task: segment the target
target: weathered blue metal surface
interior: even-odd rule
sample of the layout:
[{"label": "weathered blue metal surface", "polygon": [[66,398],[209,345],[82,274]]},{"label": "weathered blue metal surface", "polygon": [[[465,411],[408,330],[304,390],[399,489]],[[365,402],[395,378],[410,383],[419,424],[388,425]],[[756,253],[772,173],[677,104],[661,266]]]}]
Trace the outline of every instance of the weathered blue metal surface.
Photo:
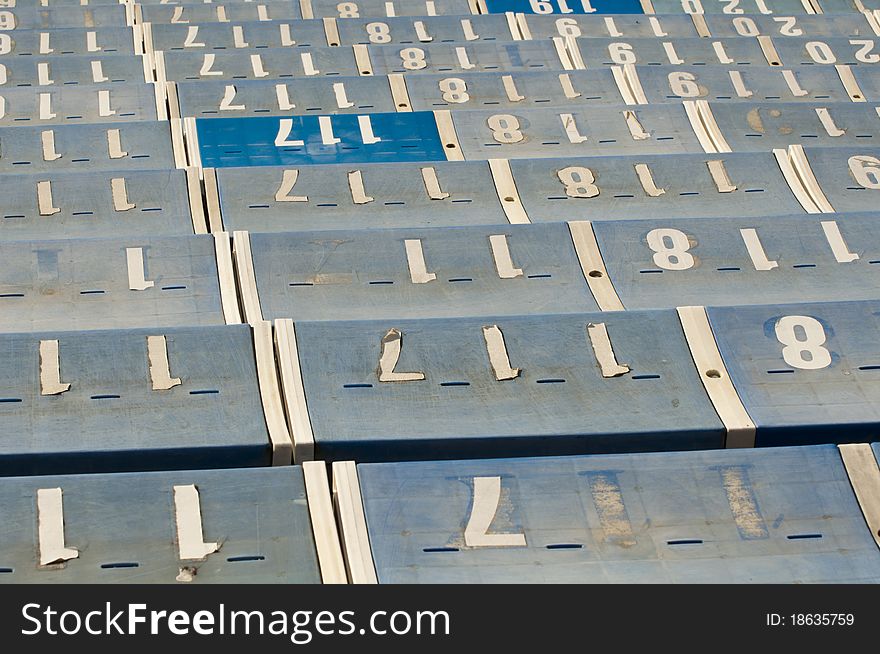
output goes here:
[{"label": "weathered blue metal surface", "polygon": [[870,441],[876,439],[880,422],[880,393],[878,337],[880,306],[877,301],[843,303],[836,302],[718,308],[708,308],[709,319],[727,369],[748,413],[757,426],[756,444],[768,446],[800,444]]},{"label": "weathered blue metal surface", "polygon": [[[0,534],[0,583],[321,583],[308,511],[302,471],[299,467],[273,468],[6,478],[0,484],[0,494],[8,526]],[[39,566],[37,492],[41,489],[61,489],[65,545],[78,551],[77,557],[60,564]],[[201,560],[180,560],[175,514],[174,487],[193,485],[197,487],[204,540],[220,544],[220,549]]]},{"label": "weathered blue metal surface", "polygon": [[[530,317],[494,317],[429,320],[398,319],[369,322],[305,322],[296,324],[297,344],[317,456],[362,461],[473,457],[722,447],[725,430],[705,394],[674,311],[593,313]],[[632,370],[616,377],[603,377],[586,330],[591,323],[604,323],[619,362]],[[392,328],[402,335],[402,349],[394,371],[423,373],[421,381],[380,381],[377,370],[382,350],[381,341]],[[495,325],[501,331],[511,366],[520,370],[515,377],[498,382],[488,356],[483,327]]]},{"label": "weathered blue metal surface", "polygon": [[[257,288],[264,319],[291,318],[297,321],[417,318],[491,315],[550,314],[599,310],[583,276],[567,224],[559,224],[390,230],[362,230],[284,234],[252,234],[250,240]],[[418,264],[410,263],[407,246],[419,249],[426,265],[426,277],[417,277]]]},{"label": "weathered blue metal surface", "polygon": [[[372,550],[379,580],[383,583],[872,583],[880,582],[880,553],[866,525],[835,446],[701,452],[358,465],[358,471]],[[464,535],[473,511],[475,478],[500,478],[500,499],[486,498],[491,519],[487,535],[508,534],[508,546],[468,546]]]},{"label": "weathered blue metal surface", "polygon": [[[259,394],[250,328],[239,326],[74,332],[58,331],[0,335],[3,377],[0,404],[0,475],[45,474],[199,468],[244,467],[269,464],[269,441]],[[149,336],[165,336],[169,375],[181,382],[165,390],[154,389],[148,354]],[[41,341],[57,341],[60,382],[70,387],[49,396],[42,393],[56,390],[41,384],[41,368],[52,364],[40,355]]]},{"label": "weathered blue metal surface", "polygon": [[[668,219],[676,223],[680,218],[730,216],[752,217],[768,215],[768,207],[777,212],[796,214],[804,211],[790,190],[773,155],[768,153],[744,153],[662,155],[635,154],[626,156],[576,157],[512,160],[510,166],[521,200],[533,222],[585,219],[623,221],[646,219]],[[716,162],[726,172],[728,184],[720,184],[714,178],[708,162]],[[639,170],[644,168],[653,182],[653,188],[641,182]]]},{"label": "weathered blue metal surface", "polygon": [[[63,124],[40,126],[29,123],[0,128],[0,143],[3,149],[3,155],[0,159],[0,172],[20,174],[49,171],[92,172],[99,170],[125,171],[144,169],[166,169],[175,167],[168,122],[135,122],[96,124]],[[46,158],[43,149],[43,132],[51,131],[57,157]],[[110,139],[118,136],[120,151],[110,151]]]},{"label": "weathered blue metal surface", "polygon": [[[0,258],[4,263],[0,273],[0,332],[147,327],[168,327],[178,325],[207,325],[224,323],[213,237],[206,235],[157,237],[134,237],[123,239],[79,239],[56,241],[24,241],[0,243]],[[131,289],[128,261],[130,248],[139,249],[137,259],[143,262],[143,290]]]},{"label": "weathered blue metal surface", "polygon": [[880,295],[880,266],[870,262],[880,259],[880,236],[877,232],[875,213],[739,218],[621,221],[597,221],[592,224],[609,275],[622,302],[629,309],[671,307],[687,305],[738,305],[873,299]]},{"label": "weathered blue metal surface", "polygon": [[[216,174],[223,224],[228,231],[245,230],[256,232],[295,232],[315,230],[346,230],[474,225],[503,225],[507,223],[487,162],[453,162],[439,161],[423,163],[388,163],[376,164],[304,166],[295,168],[269,167],[217,168]],[[350,186],[349,175],[358,171],[366,194],[356,202]],[[280,200],[276,198],[284,180],[285,170],[296,171],[296,183]],[[432,173],[438,183],[438,192],[432,193],[426,183]],[[287,201],[283,197],[295,197],[297,201]]]}]

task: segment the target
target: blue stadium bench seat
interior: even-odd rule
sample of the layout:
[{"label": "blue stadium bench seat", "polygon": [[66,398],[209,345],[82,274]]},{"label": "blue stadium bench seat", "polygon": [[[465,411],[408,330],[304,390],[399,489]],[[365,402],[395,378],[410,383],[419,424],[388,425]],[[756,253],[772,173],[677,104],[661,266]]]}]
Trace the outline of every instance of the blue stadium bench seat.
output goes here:
[{"label": "blue stadium bench seat", "polygon": [[863,38],[850,38],[834,35],[812,39],[803,37],[789,38],[773,38],[773,48],[785,66],[811,65],[830,66],[834,64],[854,65],[877,64],[879,55],[878,48],[880,42],[875,34],[871,33]]},{"label": "blue stadium bench seat", "polygon": [[288,118],[267,116],[236,118],[197,118],[186,124],[188,137],[193,146],[190,150],[191,164],[204,167],[285,166],[372,162],[415,162],[444,161],[450,158],[462,159],[461,149],[456,142],[450,116],[445,114],[445,141],[434,112],[405,112],[397,113],[319,115],[293,116]]},{"label": "blue stadium bench seat", "polygon": [[721,65],[735,67],[743,66],[769,67],[767,55],[756,39],[744,38],[716,39],[692,38],[669,40],[663,38],[649,37],[629,39],[622,42],[620,38],[579,38],[569,40],[566,47],[575,67],[586,68],[628,64],[649,65]]},{"label": "blue stadium bench seat", "polygon": [[873,39],[877,34],[868,18],[859,13],[810,15],[800,10],[790,14],[765,14],[761,13],[741,14],[670,14],[645,16],[629,14],[607,15],[574,14],[560,15],[517,14],[515,22],[523,38],[539,40],[557,37],[618,38],[626,39],[653,38],[672,40],[699,37],[726,38],[768,36],[774,39],[786,37],[816,37],[829,36]]},{"label": "blue stadium bench seat", "polygon": [[[353,510],[341,516],[343,542],[349,545],[348,559],[360,582],[401,583],[877,583],[880,579],[880,553],[847,477],[854,471],[833,445],[766,449],[410,463],[365,464],[335,463],[333,484],[341,503],[354,495]],[[353,524],[355,515],[366,521],[364,526]]]},{"label": "blue stadium bench seat", "polygon": [[[19,7],[33,7],[54,8],[74,6],[80,6],[83,0],[17,0],[14,6]],[[89,6],[112,5],[118,4],[118,0],[89,0]]]},{"label": "blue stadium bench seat", "polygon": [[509,74],[495,73],[458,73],[454,74],[406,76],[403,80],[410,106],[416,111],[443,109],[457,110],[466,109],[486,109],[515,111],[519,108],[542,108],[546,110],[557,107],[577,109],[600,105],[619,105],[625,101],[612,70],[606,68],[581,71],[561,72],[514,72]]},{"label": "blue stadium bench seat", "polygon": [[459,316],[549,314],[599,310],[588,286],[568,226],[563,223],[539,225],[515,225],[395,230],[370,230],[260,234],[234,233],[235,260],[246,316],[249,322],[290,318],[296,321],[455,317]]},{"label": "blue stadium bench seat", "polygon": [[649,105],[636,108],[604,106],[583,110],[517,110],[511,113],[487,111],[450,111],[294,116],[289,117],[197,118],[187,124],[193,166],[214,167],[269,165],[308,165],[338,163],[427,161],[603,155],[695,153],[705,151],[702,143],[707,137],[699,136],[686,111],[675,105]]},{"label": "blue stadium bench seat", "polygon": [[396,108],[391,88],[386,78],[360,77],[324,78],[302,78],[294,80],[250,80],[190,81],[176,84],[181,116],[201,118],[223,117],[280,116],[331,114],[356,114],[394,112]]},{"label": "blue stadium bench seat", "polygon": [[748,414],[757,427],[756,444],[763,446],[876,440],[880,418],[878,406],[880,359],[877,336],[879,303],[873,300],[862,302],[832,302],[708,308],[709,321],[727,370]]},{"label": "blue stadium bench seat", "polygon": [[63,6],[55,7],[27,6],[3,7],[0,11],[0,27],[4,30],[23,30],[67,28],[89,28],[122,27],[131,24],[127,7],[116,5],[98,5],[94,7],[84,6]]},{"label": "blue stadium bench seat", "polygon": [[485,41],[476,41],[461,43],[421,43],[410,45],[380,45],[354,46],[361,50],[361,73],[383,74],[400,73],[409,75],[429,73],[438,74],[469,72],[490,72],[501,73],[518,71],[541,70],[561,71],[572,68],[567,56],[560,52],[561,46],[547,39],[546,41],[518,41],[510,43],[497,43]]},{"label": "blue stadium bench seat", "polygon": [[522,39],[514,18],[502,15],[474,15],[470,16],[431,16],[351,19],[330,21],[327,31],[330,35],[328,45],[350,46],[357,44],[386,44],[417,45],[421,43],[431,43],[487,41],[509,42]]},{"label": "blue stadium bench seat", "polygon": [[[183,235],[194,233],[197,224],[205,232],[195,171],[171,170],[139,170],[122,172],[69,172],[0,174],[0,186],[5,190],[0,203],[0,241],[91,237]],[[189,190],[194,184],[196,189],[191,196]]]},{"label": "blue stadium bench seat", "polygon": [[[880,188],[880,149],[873,147],[804,148],[794,144],[785,150],[773,151],[793,189],[801,188],[795,192],[805,208],[811,213],[852,212],[871,210],[876,206],[877,192]],[[803,180],[798,176],[803,174]]]},{"label": "blue stadium bench seat", "polygon": [[767,215],[769,211],[794,214],[805,211],[792,192],[775,157],[769,153],[740,153],[657,155],[636,154],[627,156],[581,157],[510,160],[509,166],[517,193],[531,222],[557,221],[563,218],[625,221],[651,218],[676,221],[680,218],[723,216],[759,217]]},{"label": "blue stadium bench seat", "polygon": [[209,24],[213,22],[228,22],[236,24],[251,21],[280,21],[301,22],[300,3],[296,0],[274,0],[265,3],[227,2],[221,5],[209,4],[137,4],[136,14],[139,22],[155,24]]},{"label": "blue stadium bench seat", "polygon": [[181,82],[193,80],[206,81],[228,80],[233,81],[248,79],[274,79],[281,83],[297,79],[314,77],[359,76],[359,71],[354,51],[350,48],[332,47],[307,48],[303,47],[273,47],[256,50],[248,50],[246,56],[235,50],[157,51],[155,55],[157,78],[161,81],[176,81]]},{"label": "blue stadium bench seat", "polygon": [[576,110],[595,105],[621,105],[625,98],[612,71],[602,69],[567,73],[519,73],[508,75],[473,73],[450,76],[428,75],[405,78],[399,75],[372,77],[320,77],[288,79],[194,81],[178,83],[173,86],[178,103],[172,102],[172,113],[188,117],[243,117],[257,114],[286,116],[316,114],[359,113],[477,109],[491,108],[496,112],[531,108]]},{"label": "blue stadium bench seat", "polygon": [[[552,158],[542,159],[431,162],[414,165],[392,163],[322,166],[204,169],[205,185],[212,231],[241,230],[260,232],[436,226],[457,226],[592,219],[625,220],[650,218],[676,220],[682,217],[766,216],[770,205],[776,211],[793,214],[806,211],[792,191],[773,153],[724,153],[708,158],[702,154]],[[855,198],[844,207],[868,209],[872,194],[847,192]],[[865,160],[866,182],[872,189],[871,161]]]},{"label": "blue stadium bench seat", "polygon": [[300,168],[272,167],[208,168],[204,170],[206,195],[212,231],[291,232],[317,230],[348,230],[428,226],[497,225],[508,222],[500,201],[489,165],[485,162],[440,162],[418,164],[398,163],[343,165],[304,166]]},{"label": "blue stadium bench seat", "polygon": [[41,57],[55,55],[87,55],[122,54],[133,55],[140,52],[141,44],[137,42],[133,30],[126,27],[105,27],[92,29],[70,28],[57,28],[50,31],[36,29],[32,30],[18,30],[0,33],[0,55],[32,55]]},{"label": "blue stadium bench seat", "polygon": [[698,102],[689,113],[693,119],[695,111],[707,127],[712,144],[704,148],[708,151],[766,151],[795,144],[805,144],[815,147],[869,147],[880,138],[880,124],[875,106],[869,103],[835,103],[821,104],[799,103],[741,103],[715,102],[711,104]]},{"label": "blue stadium bench seat", "polygon": [[[730,9],[730,0],[650,0],[656,14],[671,14],[683,12],[693,14],[721,14]],[[747,14],[771,13],[779,16],[798,15],[803,15],[807,13],[800,0],[739,0],[736,8]]]},{"label": "blue stadium bench seat", "polygon": [[880,292],[880,239],[876,228],[877,214],[860,213],[738,218],[620,221],[595,221],[592,225],[605,266],[619,298],[627,309],[659,308],[692,305],[739,305],[874,299]]},{"label": "blue stadium bench seat", "polygon": [[[833,14],[829,13],[812,15],[801,12],[795,12],[791,14],[771,14],[753,13],[746,15],[704,14],[703,18],[706,24],[708,32],[714,37],[759,36],[769,36],[775,39],[785,37],[844,37],[872,39],[879,35],[872,29],[871,23],[865,15],[857,12]],[[663,15],[661,19],[664,25],[669,17]]]},{"label": "blue stadium bench seat", "polygon": [[583,14],[645,14],[642,3],[638,0],[480,0],[481,5],[485,7],[490,13],[512,12],[543,15],[552,14],[572,15]]},{"label": "blue stadium bench seat", "polygon": [[104,171],[118,172],[147,169],[167,169],[175,166],[169,122],[141,122],[45,125],[40,127],[33,121],[0,128],[0,174],[18,174],[81,171],[85,172]]},{"label": "blue stadium bench seat", "polygon": [[298,461],[315,456],[330,460],[353,459],[365,461],[717,448],[725,444],[725,428],[708,399],[674,310],[477,318],[335,322],[276,321],[275,332],[284,389]]},{"label": "blue stadium bench seat", "polygon": [[549,111],[529,108],[505,113],[484,110],[451,112],[451,118],[465,159],[522,158],[640,154],[672,154],[703,151],[682,107],[671,105],[647,105],[632,108],[603,106],[586,109],[556,109]]},{"label": "blue stadium bench seat", "polygon": [[108,123],[143,121],[154,121],[164,119],[165,105],[153,84],[142,83],[121,85],[110,88],[90,86],[57,86],[3,89],[0,93],[0,127],[23,125],[50,126],[64,124]]},{"label": "blue stadium bench seat", "polygon": [[853,90],[849,75],[854,70],[847,67],[802,67],[782,69],[756,66],[742,70],[717,66],[639,66],[627,72],[630,78],[636,80],[648,103],[680,102],[691,99],[701,99],[713,102],[801,102],[812,103],[849,102],[855,97],[874,101],[878,94],[867,95],[862,89]]},{"label": "blue stadium bench seat", "polygon": [[0,65],[0,78],[5,81],[0,87],[4,92],[6,88],[24,87],[40,87],[43,92],[54,86],[86,85],[90,86],[117,87],[124,84],[133,85],[141,84],[152,79],[145,70],[145,60],[140,57],[98,52],[90,55],[57,54],[40,56],[37,60],[27,57],[5,58]]},{"label": "blue stadium bench seat", "polygon": [[342,19],[368,17],[419,16],[457,16],[477,13],[473,0],[355,0],[344,2],[336,0],[304,0],[303,18],[316,18],[333,17]]},{"label": "blue stadium bench seat", "polygon": [[[528,39],[541,40],[559,37],[579,37],[605,39],[610,38],[664,38],[677,39],[698,37],[699,34],[691,17],[682,13],[659,16],[647,16],[636,14],[599,15],[583,14],[549,15],[520,13],[516,15],[516,23],[523,38]],[[728,35],[721,34],[717,36],[736,36],[736,32]],[[586,43],[581,46],[589,47]]]},{"label": "blue stadium bench seat", "polygon": [[187,24],[148,23],[144,25],[144,39],[147,53],[178,51],[204,53],[238,52],[243,59],[254,52],[250,49],[285,48],[296,50],[327,45],[325,32],[321,21],[292,21],[266,22]]},{"label": "blue stadium bench seat", "polygon": [[2,443],[0,450],[0,475],[41,474],[261,466],[271,463],[273,455],[254,359],[254,343],[248,325],[191,328],[175,327],[147,330],[117,330],[74,332],[58,331],[0,335],[3,377],[0,404]]},{"label": "blue stadium bench seat", "polygon": [[[221,583],[344,583],[344,570],[331,512],[317,510],[329,502],[329,492],[299,467],[155,472],[8,478],[0,480],[0,495],[9,524],[0,536],[0,583],[141,583],[188,584]],[[330,539],[321,532],[330,522]]]},{"label": "blue stadium bench seat", "polygon": [[163,327],[179,325],[209,325],[235,321],[234,293],[230,278],[220,277],[225,264],[224,251],[209,234],[184,236],[134,237],[111,239],[89,239],[21,241],[0,243],[0,258],[5,262],[0,273],[1,332],[43,331],[53,329],[98,329],[132,327]]}]

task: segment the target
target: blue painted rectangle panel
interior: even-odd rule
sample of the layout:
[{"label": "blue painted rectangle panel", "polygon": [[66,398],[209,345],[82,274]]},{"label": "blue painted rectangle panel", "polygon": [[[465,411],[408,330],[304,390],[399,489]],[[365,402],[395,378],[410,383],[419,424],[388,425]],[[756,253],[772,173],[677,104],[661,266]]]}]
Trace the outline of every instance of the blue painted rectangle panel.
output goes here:
[{"label": "blue painted rectangle panel", "polygon": [[[321,583],[301,467],[288,466],[271,468],[28,477],[0,478],[0,500],[4,513],[4,528],[0,533],[0,583],[144,583],[189,584],[222,583]],[[77,556],[62,563],[40,566],[36,492],[41,489],[60,489],[62,496],[64,545],[77,551]],[[202,560],[180,560],[173,487],[191,485],[197,487],[203,539],[221,546]]]},{"label": "blue painted rectangle panel", "polygon": [[878,461],[878,464],[880,464],[880,442],[872,444],[872,448]]},{"label": "blue painted rectangle panel", "polygon": [[[441,161],[446,159],[433,112],[409,112],[405,113],[382,113],[366,115],[337,115],[326,117],[339,143],[325,144],[321,132],[319,116],[228,118],[196,119],[201,164],[206,167],[293,165],[308,165],[338,163],[421,161]],[[378,142],[366,143],[359,120],[369,121]]]},{"label": "blue painted rectangle panel", "polygon": [[[15,334],[0,335],[0,476],[256,466],[270,464],[269,439],[258,386],[251,331],[246,325],[206,327]],[[166,390],[152,389],[147,337],[165,336],[169,375],[181,382]],[[41,346],[43,340],[57,340],[60,383],[70,385],[65,391],[43,396]]]},{"label": "blue painted rectangle panel", "polygon": [[[373,558],[380,583],[880,583],[880,553],[865,523],[838,452],[835,446],[800,447],[594,456],[371,464],[357,466]],[[488,547],[465,537],[475,501],[475,478],[496,478],[501,494],[478,498],[493,516],[486,532]],[[497,544],[497,535],[508,534],[506,546]]]},{"label": "blue painted rectangle panel", "polygon": [[[379,321],[296,323],[296,340],[317,457],[364,461],[536,455],[715,448],[723,446],[724,430],[704,391],[674,311],[650,311],[439,319],[386,319]],[[619,363],[629,365],[629,372],[613,377],[603,377],[586,330],[591,323],[604,323]],[[423,373],[424,379],[414,381],[380,381],[378,372],[383,340],[393,328],[401,333],[401,349],[394,371]],[[511,366],[520,370],[513,378],[498,381],[488,356],[483,328],[495,325],[501,331]]]},{"label": "blue painted rectangle panel", "polygon": [[757,429],[756,444],[761,446],[874,441],[880,431],[880,301],[836,302],[757,306],[713,307],[708,309],[709,320],[728,373]]},{"label": "blue painted rectangle panel", "polygon": [[553,14],[565,15],[570,14],[640,14],[644,13],[639,0],[485,0],[489,13],[500,13],[511,12],[542,15]]}]

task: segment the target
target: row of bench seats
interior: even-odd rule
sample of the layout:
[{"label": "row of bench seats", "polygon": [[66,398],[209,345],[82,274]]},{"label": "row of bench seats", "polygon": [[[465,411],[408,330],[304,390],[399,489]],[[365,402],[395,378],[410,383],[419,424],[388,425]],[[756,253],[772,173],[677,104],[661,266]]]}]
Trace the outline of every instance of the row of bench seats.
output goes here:
[{"label": "row of bench seats", "polygon": [[880,579],[880,522],[868,493],[878,481],[879,444],[869,445],[819,446],[754,450],[374,464],[336,463],[333,467],[333,489],[341,531],[336,531],[324,464],[276,468],[97,475],[6,478],[0,488],[9,526],[0,533],[0,579],[5,582],[266,583],[339,583],[349,577],[356,583],[578,582],[583,583],[877,583]]},{"label": "row of bench seats", "polygon": [[[667,308],[689,304],[731,305],[836,299],[867,300],[875,297],[879,245],[873,213],[845,213],[764,217],[581,221],[512,225],[492,224],[456,227],[356,228],[357,214],[341,215],[333,231],[234,232],[235,282],[228,233],[186,235],[188,225],[170,229],[162,237],[136,233],[125,238],[80,238],[74,229],[67,230],[68,240],[14,240],[0,244],[4,267],[0,275],[3,332],[59,327],[66,320],[77,329],[212,324],[239,314],[238,291],[245,308],[254,307],[248,319],[346,320],[358,317],[431,317],[578,311]],[[86,218],[118,227],[125,220],[106,215]],[[71,219],[71,224],[84,232],[89,226]],[[162,226],[162,217],[142,226]]]},{"label": "row of bench seats", "polygon": [[[102,171],[101,158],[81,156],[76,167],[61,168],[73,155],[62,138],[71,130],[45,130],[53,137],[53,161],[20,159],[0,175],[0,179],[9,181],[0,213],[0,242],[70,238],[151,237],[225,231],[284,233],[387,228],[431,228],[442,242],[445,227],[502,226],[592,220],[599,239],[599,254],[611,269],[613,282],[622,281],[627,266],[646,264],[659,250],[690,249],[687,240],[712,243],[709,234],[724,226],[714,243],[716,257],[746,256],[737,234],[746,230],[784,235],[801,226],[814,229],[821,222],[796,215],[827,214],[845,235],[834,242],[838,262],[872,261],[870,217],[846,214],[872,210],[880,183],[880,151],[876,148],[796,148],[768,153],[744,153],[625,156],[436,162],[413,165],[397,163],[284,167],[204,169],[207,210],[202,203],[202,184],[195,169],[181,170],[163,168],[171,161],[130,152],[122,158],[102,157],[111,170]],[[831,255],[821,238],[797,243],[799,256]],[[25,155],[27,149],[8,142],[4,143],[14,156]],[[652,243],[648,233],[665,234],[667,245]],[[787,219],[768,218],[768,202]],[[392,245],[399,236],[372,235]],[[119,130],[127,142],[135,131]],[[847,241],[859,256],[848,256]],[[702,258],[714,255],[694,250]],[[661,231],[676,227],[675,235]]]},{"label": "row of bench seats", "polygon": [[[588,54],[594,50],[593,41],[600,43],[614,39],[617,43],[641,45],[650,49],[652,42],[691,43],[698,37],[730,40],[740,36],[749,44],[757,37],[772,38],[775,46],[782,47],[787,40],[821,39],[804,52],[812,63],[828,63],[828,52],[835,53],[830,43],[841,49],[840,56],[853,56],[852,40],[872,41],[879,35],[880,27],[873,14],[853,15],[811,16],[675,16],[628,17],[624,16],[587,16],[563,18],[487,16],[460,17],[389,18],[378,22],[369,19],[358,21],[311,20],[295,22],[275,21],[240,22],[234,25],[218,22],[184,24],[162,23],[135,24],[132,28],[122,26],[57,27],[48,31],[39,27],[0,31],[0,54],[16,56],[66,54],[128,54],[146,52],[148,64],[156,52],[196,52],[250,49],[321,49],[338,46],[343,53],[356,45],[437,45],[447,43],[498,45],[516,46],[521,41],[549,41],[554,38],[579,39],[578,47]],[[613,48],[614,56],[632,58],[625,52],[633,47]]]},{"label": "row of bench seats", "polygon": [[69,27],[84,27],[123,26],[137,23],[185,23],[320,19],[325,18],[354,19],[365,17],[388,18],[407,16],[427,17],[517,13],[542,15],[625,14],[774,14],[803,16],[819,13],[864,13],[880,9],[877,2],[859,0],[857,4],[851,0],[717,0],[608,0],[549,0],[426,0],[424,4],[417,2],[396,2],[392,0],[361,0],[349,2],[334,0],[275,0],[247,3],[215,3],[221,8],[220,13],[214,3],[128,3],[93,2],[86,6],[53,2],[9,1],[0,10],[0,28],[4,31],[20,29],[51,29]]},{"label": "row of bench seats", "polygon": [[806,141],[812,147],[870,147],[880,136],[877,106],[870,103],[817,105],[810,103],[715,103],[686,101],[680,105],[597,106],[586,109],[518,109],[514,111],[470,110],[422,112],[313,114],[289,116],[205,117],[184,119],[190,165],[208,168],[260,166],[297,166],[340,163],[389,162],[429,162],[463,160],[532,159],[589,156],[638,155],[642,156],[693,153],[763,152],[797,146]]},{"label": "row of bench seats", "polygon": [[[507,307],[500,301],[514,297],[511,290],[497,292],[481,312],[458,289],[474,282],[459,277],[436,287],[429,312],[384,315],[389,280],[367,290],[377,311],[345,312],[351,292],[324,301],[350,320],[326,320],[331,312],[314,305],[303,319],[275,318],[274,333],[258,312],[275,310],[269,302],[247,306],[253,330],[235,324],[186,328],[166,326],[175,316],[141,314],[134,320],[105,320],[115,331],[69,331],[78,316],[68,308],[66,324],[38,324],[29,332],[0,333],[6,370],[0,404],[6,432],[0,474],[130,470],[261,465],[314,459],[373,461],[443,458],[701,449],[860,441],[870,440],[878,428],[877,301],[816,302],[597,312],[585,290],[537,279]],[[79,302],[94,313],[137,310],[129,303]],[[309,302],[304,293],[276,298],[276,306]],[[453,300],[469,316],[447,318]],[[517,313],[530,297],[532,314]]]},{"label": "row of bench seats", "polygon": [[[735,222],[711,220],[722,217],[750,220],[740,226],[758,228],[754,220],[766,216],[871,211],[879,184],[880,152],[873,148],[797,148],[770,153],[736,153],[563,158],[436,162],[418,164],[394,163],[346,165],[204,169],[211,231],[290,232],[387,228],[465,227],[578,220],[609,221],[643,221],[657,228],[672,226],[659,222],[703,218],[714,228]],[[789,163],[789,153],[795,153],[799,168],[813,174],[809,192]],[[693,235],[701,241],[707,237],[706,231]],[[738,245],[729,255],[743,250]]]}]

